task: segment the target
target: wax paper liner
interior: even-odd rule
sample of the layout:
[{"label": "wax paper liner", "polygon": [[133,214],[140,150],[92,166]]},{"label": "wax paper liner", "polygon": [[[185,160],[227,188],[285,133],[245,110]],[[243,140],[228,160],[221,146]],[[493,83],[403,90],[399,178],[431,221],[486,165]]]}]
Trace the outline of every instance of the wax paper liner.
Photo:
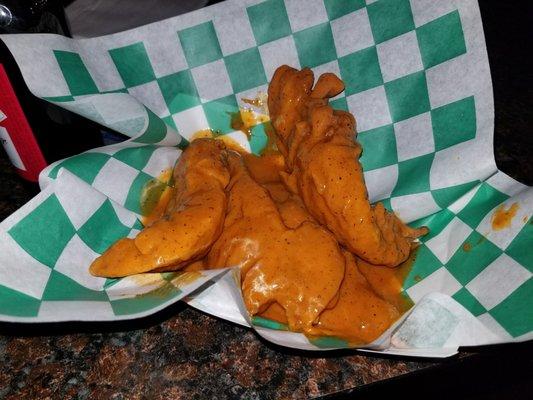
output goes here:
[{"label": "wax paper liner", "polygon": [[[492,88],[479,10],[476,1],[382,0],[377,1],[275,0],[261,1],[231,0],[211,7],[122,33],[92,39],[72,40],[52,35],[14,35],[1,37],[15,57],[28,86],[33,93],[133,138],[125,142],[97,149],[51,164],[40,176],[42,193],[0,224],[0,320],[11,321],[109,320],[141,317],[185,296],[188,303],[206,312],[248,326],[252,321],[257,332],[268,340],[289,347],[318,350],[345,347],[345,342],[331,338],[310,342],[301,335],[285,331],[270,321],[248,320],[232,270],[216,276],[187,277],[176,274],[120,280],[95,279],[86,272],[91,261],[119,237],[135,235],[143,226],[139,223],[141,190],[173,164],[195,131],[209,127],[221,135],[228,135],[256,154],[267,144],[263,123],[253,127],[250,137],[231,128],[230,115],[265,89],[277,65],[312,68],[315,73],[336,72],[346,83],[346,91],[331,101],[333,107],[350,111],[357,117],[359,136],[364,149],[362,160],[371,201],[379,201],[415,226],[428,225],[431,233],[422,239],[419,253],[402,289],[415,303],[415,307],[380,339],[366,347],[371,351],[422,356],[448,356],[460,346],[528,340],[532,338],[533,258],[532,190],[497,170],[492,152],[493,114]],[[491,223],[496,209],[515,204],[516,213],[506,228],[494,231]]]}]

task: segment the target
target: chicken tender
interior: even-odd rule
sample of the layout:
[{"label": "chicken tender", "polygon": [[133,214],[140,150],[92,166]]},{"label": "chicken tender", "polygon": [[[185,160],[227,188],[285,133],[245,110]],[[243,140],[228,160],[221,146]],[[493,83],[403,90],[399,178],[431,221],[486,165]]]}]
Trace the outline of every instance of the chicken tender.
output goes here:
[{"label": "chicken tender", "polygon": [[283,308],[290,330],[307,333],[320,314],[336,296],[344,276],[345,259],[333,235],[314,222],[303,222],[294,230],[285,225],[268,191],[254,181],[238,157],[230,157],[230,166],[232,178],[229,187],[229,199],[228,210],[222,234],[212,247],[207,258],[207,265],[211,268],[218,268],[228,266],[240,266],[242,278],[242,289],[244,301],[250,315],[259,315],[275,302]]},{"label": "chicken tender", "polygon": [[163,217],[139,233],[135,239],[123,238],[118,241],[92,263],[90,269],[91,275],[107,277],[120,277],[150,271],[170,271],[178,269],[205,256],[222,231],[226,209],[227,199],[225,189],[229,182],[230,176],[226,164],[226,151],[223,142],[207,139],[199,139],[192,142],[180,158],[173,173],[176,190],[166,209]]},{"label": "chicken tender", "polygon": [[333,308],[327,309],[321,314],[317,323],[310,333],[317,336],[335,336],[345,339],[352,345],[359,345],[369,343],[375,340],[395,321],[399,318],[400,312],[393,305],[377,295],[357,267],[355,257],[350,253],[345,251],[346,263],[346,270],[344,279],[340,288],[338,301]]},{"label": "chicken tender", "polygon": [[283,65],[277,70],[269,87],[269,107],[273,126],[276,130],[278,147],[284,156],[288,172],[284,176],[287,187],[298,193],[312,216],[334,233],[339,242],[356,255],[373,264],[395,267],[408,258],[415,239],[427,232],[427,228],[413,229],[404,224],[398,217],[386,210],[380,202],[373,207],[369,202],[360,161],[361,147],[355,140],[355,120],[351,114],[341,111],[334,111],[328,104],[328,99],[344,89],[342,81],[333,74],[322,74],[313,90],[313,74],[309,69],[297,70]]}]

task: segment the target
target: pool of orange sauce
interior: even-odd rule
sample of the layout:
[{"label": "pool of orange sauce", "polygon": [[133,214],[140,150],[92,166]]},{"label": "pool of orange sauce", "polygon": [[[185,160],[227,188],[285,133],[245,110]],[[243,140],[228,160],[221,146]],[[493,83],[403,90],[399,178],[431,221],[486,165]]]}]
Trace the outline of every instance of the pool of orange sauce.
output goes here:
[{"label": "pool of orange sauce", "polygon": [[410,309],[414,304],[410,298],[402,294],[404,283],[411,271],[417,256],[418,248],[415,248],[411,253],[408,259],[398,266],[394,268],[383,266],[379,266],[370,264],[361,259],[356,260],[358,268],[378,295],[386,300],[397,308],[400,313],[403,313]]},{"label": "pool of orange sauce", "polygon": [[512,221],[516,214],[519,208],[519,204],[515,202],[509,208],[505,208],[505,203],[498,206],[494,213],[492,217],[491,225],[493,230],[497,231],[502,230],[511,226]]},{"label": "pool of orange sauce", "polygon": [[[361,259],[357,259],[357,268],[366,279],[374,291],[377,295],[391,304],[399,311],[400,316],[413,307],[414,304],[410,298],[402,293],[403,286],[404,282],[411,270],[416,259],[417,249],[414,249],[409,257],[406,261],[395,268],[391,268],[383,266],[378,266],[370,264]],[[287,325],[287,320],[285,311],[278,303],[274,303],[258,316],[263,318],[272,320]],[[365,344],[364,342],[354,341],[351,345],[358,345]],[[340,337],[351,342],[349,338]],[[369,325],[368,329],[373,329]]]}]

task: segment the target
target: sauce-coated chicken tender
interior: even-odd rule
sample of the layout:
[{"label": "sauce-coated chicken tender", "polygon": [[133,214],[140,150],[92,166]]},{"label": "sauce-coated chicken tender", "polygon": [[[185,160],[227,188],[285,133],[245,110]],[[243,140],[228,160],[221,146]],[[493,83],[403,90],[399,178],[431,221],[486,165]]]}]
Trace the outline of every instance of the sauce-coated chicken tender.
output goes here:
[{"label": "sauce-coated chicken tender", "polygon": [[305,221],[293,230],[285,225],[274,202],[267,191],[253,180],[240,159],[236,157],[230,159],[232,179],[229,186],[229,198],[228,211],[222,235],[214,244],[207,258],[207,263],[210,268],[217,268],[225,266],[241,266],[243,299],[250,315],[260,314],[272,304],[277,303],[284,309],[289,326],[294,331],[309,332],[320,314],[336,296],[344,275],[345,259],[333,235],[315,222]]},{"label": "sauce-coated chicken tender", "polygon": [[94,261],[90,268],[91,275],[108,277],[121,277],[138,273],[153,271],[169,271],[181,268],[186,264],[201,258],[209,251],[211,245],[218,237],[222,231],[227,202],[225,190],[230,178],[225,159],[226,151],[222,142],[208,139],[200,139],[192,142],[180,158],[174,172],[175,192],[165,211],[164,216],[139,233],[135,239],[123,238],[110,247],[105,253]]},{"label": "sauce-coated chicken tender", "polygon": [[157,272],[178,270],[195,271],[228,267],[240,267],[242,296],[249,315],[272,319],[288,325],[289,329],[312,337],[331,336],[344,339],[353,345],[368,343],[378,338],[411,304],[400,297],[405,267],[391,269],[412,256],[416,238],[428,232],[425,228],[412,229],[380,204],[370,205],[359,158],[363,149],[356,140],[356,121],[350,113],[332,109],[327,102],[345,88],[342,82],[335,74],[322,74],[314,86],[314,75],[308,68],[300,71],[283,65],[275,73],[269,88],[269,108],[274,133],[268,135],[276,144],[260,157],[231,150],[221,141],[210,138],[192,140],[173,170],[174,189],[164,196],[148,219],[147,227],[133,239],[120,239],[91,264],[90,271],[95,276],[120,277],[145,272]]},{"label": "sauce-coated chicken tender", "polygon": [[284,175],[287,186],[297,191],[311,215],[331,230],[340,242],[356,255],[374,264],[395,267],[408,258],[413,246],[413,240],[427,232],[426,228],[412,229],[405,225],[398,217],[384,209],[380,203],[374,206],[370,205],[360,162],[361,147],[355,140],[355,121],[351,114],[341,111],[334,111],[328,104],[328,99],[343,90],[342,80],[331,74],[322,75],[313,89],[313,74],[308,68],[300,71],[284,66],[276,71],[269,89],[269,107],[279,146],[283,151],[290,174]]}]

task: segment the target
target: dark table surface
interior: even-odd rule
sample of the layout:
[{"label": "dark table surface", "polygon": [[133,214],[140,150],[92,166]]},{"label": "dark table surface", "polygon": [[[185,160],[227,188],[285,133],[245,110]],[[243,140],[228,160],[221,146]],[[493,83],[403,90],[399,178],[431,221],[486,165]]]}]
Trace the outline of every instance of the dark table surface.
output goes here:
[{"label": "dark table surface", "polygon": [[[303,398],[334,394],[335,398],[355,395],[372,397],[383,394],[409,393],[409,397],[440,398],[512,398],[525,397],[532,387],[528,373],[533,367],[533,350],[530,343],[469,349],[450,359],[440,360],[387,357],[348,351],[314,354],[287,350],[265,342],[249,330],[203,314],[180,303],[144,319],[131,322],[55,324],[0,324],[0,399],[55,398],[108,399],[155,398],[233,398],[254,399]],[[528,18],[530,6],[524,2],[523,12],[517,12],[516,2],[481,1],[481,7],[491,67],[495,99],[495,154],[499,168],[524,183],[533,184],[533,136],[531,132],[531,64],[524,55],[527,36],[531,38]],[[0,151],[0,221],[16,210],[34,195],[33,190],[22,183]]]}]

